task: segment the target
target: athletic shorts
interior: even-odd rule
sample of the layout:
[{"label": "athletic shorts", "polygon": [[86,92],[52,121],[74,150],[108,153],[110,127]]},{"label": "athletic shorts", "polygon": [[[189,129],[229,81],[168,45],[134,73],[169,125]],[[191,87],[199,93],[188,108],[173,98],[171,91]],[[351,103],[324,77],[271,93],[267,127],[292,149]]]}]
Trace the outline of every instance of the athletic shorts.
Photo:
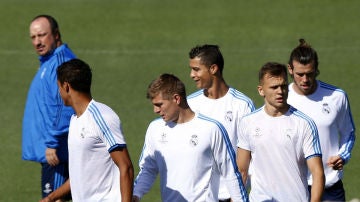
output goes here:
[{"label": "athletic shorts", "polygon": [[[337,181],[335,184],[330,187],[324,189],[323,195],[322,197],[322,201],[346,201],[345,198],[345,191],[343,185],[342,180]],[[311,194],[311,186],[309,186],[309,191]]]},{"label": "athletic shorts", "polygon": [[[42,163],[41,184],[42,196],[43,198],[47,196],[53,191],[60,187],[69,177],[68,167],[68,163],[61,163],[55,166],[50,166],[50,165],[46,163]],[[69,200],[71,199],[71,194],[70,194],[64,199]]]}]

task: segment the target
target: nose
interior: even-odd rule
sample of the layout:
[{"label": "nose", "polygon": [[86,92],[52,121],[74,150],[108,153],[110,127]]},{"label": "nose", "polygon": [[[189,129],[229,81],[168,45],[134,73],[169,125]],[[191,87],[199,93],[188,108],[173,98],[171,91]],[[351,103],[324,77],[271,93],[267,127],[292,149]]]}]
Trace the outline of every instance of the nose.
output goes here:
[{"label": "nose", "polygon": [[190,72],[190,77],[193,78],[196,76],[195,73],[195,72],[192,68]]},{"label": "nose", "polygon": [[154,106],[153,109],[154,113],[159,114],[160,112],[160,108],[156,106]]},{"label": "nose", "polygon": [[304,82],[308,82],[309,80],[309,75],[305,74],[304,73],[303,80]]},{"label": "nose", "polygon": [[36,46],[41,44],[41,42],[39,38],[40,37],[35,37],[32,39],[32,43]]}]

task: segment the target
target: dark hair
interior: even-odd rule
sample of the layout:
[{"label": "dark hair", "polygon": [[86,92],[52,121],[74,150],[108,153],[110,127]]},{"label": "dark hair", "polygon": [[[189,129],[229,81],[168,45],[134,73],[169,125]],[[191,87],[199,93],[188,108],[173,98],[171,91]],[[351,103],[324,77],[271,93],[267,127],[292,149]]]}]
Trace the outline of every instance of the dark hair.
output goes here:
[{"label": "dark hair", "polygon": [[184,83],[177,77],[171,74],[164,73],[150,83],[148,87],[147,93],[147,97],[148,99],[152,99],[158,95],[161,94],[164,100],[165,99],[171,99],[174,94],[179,94],[182,100],[186,100],[186,92]]},{"label": "dark hair", "polygon": [[32,22],[40,18],[46,18],[48,21],[50,25],[53,36],[54,35],[58,34],[59,35],[59,39],[61,39],[61,36],[58,24],[54,17],[50,16],[51,15],[42,14],[40,15],[39,15],[33,18],[34,19],[30,22]]},{"label": "dark hair", "polygon": [[91,83],[92,79],[92,72],[88,64],[79,59],[72,59],[60,65],[57,70],[57,77],[58,81],[62,84],[67,81],[73,89],[80,92],[90,94]]},{"label": "dark hair", "polygon": [[214,64],[216,64],[219,68],[221,74],[222,74],[224,66],[224,59],[221,52],[220,51],[219,46],[215,45],[211,45],[205,44],[206,45],[199,46],[199,45],[195,47],[190,50],[189,55],[190,59],[194,59],[195,57],[199,57],[202,64],[203,64],[208,67],[209,67]]},{"label": "dark hair", "polygon": [[275,62],[268,62],[263,65],[259,71],[258,78],[259,76],[259,83],[262,84],[263,80],[265,75],[268,74],[272,76],[281,76],[283,75],[285,77],[286,81],[288,80],[287,75],[287,70],[286,65]]},{"label": "dark hair", "polygon": [[296,61],[304,65],[310,64],[312,61],[315,68],[316,77],[317,76],[320,74],[318,67],[319,62],[318,61],[318,56],[316,51],[303,39],[299,39],[300,44],[295,48],[292,51],[289,60],[288,64],[289,64],[291,68],[295,68],[293,66],[293,61]]}]

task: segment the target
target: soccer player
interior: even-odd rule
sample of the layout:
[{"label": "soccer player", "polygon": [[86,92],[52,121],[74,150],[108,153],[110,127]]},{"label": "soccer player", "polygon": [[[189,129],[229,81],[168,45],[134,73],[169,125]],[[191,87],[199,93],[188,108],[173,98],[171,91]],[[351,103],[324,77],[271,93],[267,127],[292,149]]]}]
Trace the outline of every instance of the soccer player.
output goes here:
[{"label": "soccer player", "polygon": [[[240,123],[240,129],[238,141],[237,163],[245,183],[250,162],[251,162],[251,189],[249,197],[251,201],[320,201],[324,186],[324,175],[321,157],[321,150],[316,125],[310,118],[287,103],[288,88],[287,71],[286,66],[278,63],[267,63],[259,70],[259,81],[258,92],[264,99],[265,104],[260,108],[249,114],[243,117]],[[307,177],[308,169],[313,176],[313,185],[311,191],[311,200],[309,196],[307,184]]]},{"label": "soccer player", "polygon": [[[64,183],[68,177],[68,147],[67,142],[69,121],[71,116],[74,112],[72,108],[64,106],[60,96],[57,84],[56,70],[60,64],[76,57],[68,46],[62,42],[59,27],[57,22],[52,16],[46,15],[39,15],[32,20],[29,28],[31,41],[34,48],[39,57],[40,63],[40,67],[33,79],[30,87],[28,93],[24,112],[22,128],[22,159],[32,161],[39,162],[42,168],[41,173],[41,177],[42,197],[45,197]],[[63,200],[71,198],[66,196]]]},{"label": "soccer player", "polygon": [[[189,53],[189,65],[191,70],[190,77],[196,82],[196,87],[201,89],[188,96],[188,102],[191,109],[195,111],[203,114],[219,121],[226,129],[235,153],[236,149],[238,128],[239,121],[241,117],[255,110],[253,101],[244,94],[226,84],[223,76],[224,60],[221,51],[217,45],[206,45],[197,46],[192,48]],[[219,193],[219,201],[230,201],[230,195],[221,177]]]},{"label": "soccer player", "polygon": [[232,146],[226,132],[225,128],[217,121],[198,113],[194,113],[189,107],[186,98],[185,86],[176,76],[169,74],[162,74],[149,85],[147,92],[147,97],[152,101],[154,112],[162,116],[150,123],[146,133],[144,146],[140,160],[140,171],[135,181],[133,202],[139,201],[142,196],[149,191],[157,175],[160,175],[161,196],[163,202],[208,201],[217,201],[220,176],[223,176],[228,187],[231,196],[234,201],[248,201],[246,190],[242,183],[240,174],[236,167],[236,163],[235,154],[232,150]]},{"label": "soccer player", "polygon": [[[295,107],[302,111],[313,119],[317,125],[323,156],[323,162],[326,179],[325,189],[322,200],[327,201],[345,201],[345,192],[342,181],[344,165],[349,162],[355,139],[355,126],[352,118],[349,101],[345,91],[339,88],[315,79],[319,75],[318,62],[318,57],[317,53],[310,45],[306,43],[304,39],[300,39],[300,45],[293,49],[291,53],[288,65],[288,70],[294,81],[289,85],[289,95],[288,102]],[[310,175],[308,179],[309,190],[313,184],[313,179]]]},{"label": "soccer player", "polygon": [[42,200],[45,202],[54,200],[69,192],[71,187],[72,200],[75,202],[90,201],[126,201],[130,202],[132,200],[133,178],[133,167],[128,152],[119,117],[111,108],[104,104],[98,102],[93,99],[90,91],[92,75],[90,67],[84,62],[78,59],[74,59],[62,64],[57,71],[59,88],[61,97],[64,101],[65,105],[70,106],[74,109],[75,113],[71,118],[68,141],[69,145],[69,179],[65,184]]}]

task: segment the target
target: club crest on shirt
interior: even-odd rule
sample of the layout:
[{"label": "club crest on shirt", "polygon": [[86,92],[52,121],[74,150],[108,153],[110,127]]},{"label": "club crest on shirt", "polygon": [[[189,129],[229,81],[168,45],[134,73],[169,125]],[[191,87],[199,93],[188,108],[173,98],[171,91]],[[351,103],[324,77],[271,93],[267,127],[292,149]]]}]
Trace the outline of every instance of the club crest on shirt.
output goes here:
[{"label": "club crest on shirt", "polygon": [[191,146],[196,146],[198,143],[198,136],[195,134],[194,133],[191,137],[190,142],[189,142]]},{"label": "club crest on shirt", "polygon": [[329,106],[328,103],[323,103],[322,110],[322,112],[326,114],[330,114],[331,111]]},{"label": "club crest on shirt", "polygon": [[85,138],[85,132],[86,134],[84,126],[81,130],[80,136],[82,137],[80,138]]},{"label": "club crest on shirt", "polygon": [[225,119],[227,122],[231,122],[233,119],[233,115],[232,111],[227,111],[225,115]]}]

